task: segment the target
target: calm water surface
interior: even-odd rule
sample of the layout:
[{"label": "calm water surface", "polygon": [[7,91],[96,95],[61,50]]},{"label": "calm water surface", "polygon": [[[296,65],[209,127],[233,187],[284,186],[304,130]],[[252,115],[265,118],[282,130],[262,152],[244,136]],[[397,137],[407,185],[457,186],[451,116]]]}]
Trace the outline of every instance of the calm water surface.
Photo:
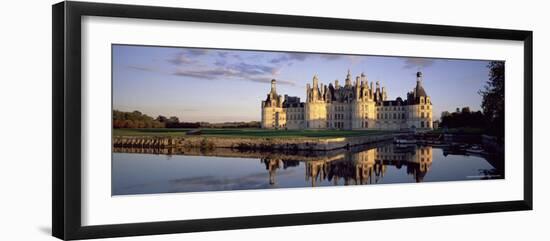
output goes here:
[{"label": "calm water surface", "polygon": [[503,158],[491,155],[471,154],[462,151],[426,146],[418,146],[398,147],[392,144],[382,144],[377,146],[363,147],[326,152],[246,152],[227,149],[201,150],[161,150],[159,155],[158,150],[115,148],[112,165],[112,195],[212,191],[325,186],[342,185],[364,185],[373,184],[471,180],[504,178]]}]

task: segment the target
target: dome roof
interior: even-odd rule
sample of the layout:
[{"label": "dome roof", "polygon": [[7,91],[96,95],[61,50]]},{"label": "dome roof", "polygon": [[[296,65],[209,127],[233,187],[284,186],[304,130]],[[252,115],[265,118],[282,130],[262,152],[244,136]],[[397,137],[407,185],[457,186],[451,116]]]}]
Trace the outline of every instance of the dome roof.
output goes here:
[{"label": "dome roof", "polygon": [[419,97],[427,97],[427,95],[424,89],[421,85],[417,85],[416,90],[416,96]]}]

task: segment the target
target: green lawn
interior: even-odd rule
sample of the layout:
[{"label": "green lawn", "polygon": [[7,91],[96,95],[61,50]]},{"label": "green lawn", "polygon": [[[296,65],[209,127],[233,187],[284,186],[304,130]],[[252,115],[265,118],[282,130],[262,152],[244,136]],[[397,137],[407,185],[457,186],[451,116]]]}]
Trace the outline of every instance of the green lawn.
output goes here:
[{"label": "green lawn", "polygon": [[[281,130],[251,129],[212,129],[206,128],[201,130],[201,136],[233,137],[295,137],[311,137],[318,138],[341,137],[362,136],[376,134],[388,133],[388,131],[370,130]],[[151,128],[153,129],[114,129],[113,132],[114,136],[184,136],[189,129],[167,128],[158,129]]]}]

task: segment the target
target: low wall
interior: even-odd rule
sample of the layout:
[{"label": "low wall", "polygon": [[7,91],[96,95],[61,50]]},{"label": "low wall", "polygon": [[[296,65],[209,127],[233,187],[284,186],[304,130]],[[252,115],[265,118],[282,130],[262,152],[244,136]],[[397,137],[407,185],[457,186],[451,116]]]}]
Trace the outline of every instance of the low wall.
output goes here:
[{"label": "low wall", "polygon": [[394,134],[381,134],[379,135],[373,135],[353,137],[325,138],[289,138],[285,137],[265,138],[229,137],[195,136],[168,137],[148,136],[117,136],[113,137],[113,147],[135,147],[158,148],[177,147],[200,148],[206,149],[219,148],[249,149],[262,150],[331,150],[359,145],[363,145],[382,141],[393,140]]}]

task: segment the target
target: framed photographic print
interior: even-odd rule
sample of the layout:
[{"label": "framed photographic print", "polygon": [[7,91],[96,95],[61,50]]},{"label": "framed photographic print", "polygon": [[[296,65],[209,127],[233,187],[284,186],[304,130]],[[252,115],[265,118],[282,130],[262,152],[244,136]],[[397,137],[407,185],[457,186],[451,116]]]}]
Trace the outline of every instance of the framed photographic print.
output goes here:
[{"label": "framed photographic print", "polygon": [[53,5],[53,235],[62,239],[78,239],[234,229],[525,210],[532,210],[532,31],[527,31],[237,12],[78,2],[67,1]]}]

